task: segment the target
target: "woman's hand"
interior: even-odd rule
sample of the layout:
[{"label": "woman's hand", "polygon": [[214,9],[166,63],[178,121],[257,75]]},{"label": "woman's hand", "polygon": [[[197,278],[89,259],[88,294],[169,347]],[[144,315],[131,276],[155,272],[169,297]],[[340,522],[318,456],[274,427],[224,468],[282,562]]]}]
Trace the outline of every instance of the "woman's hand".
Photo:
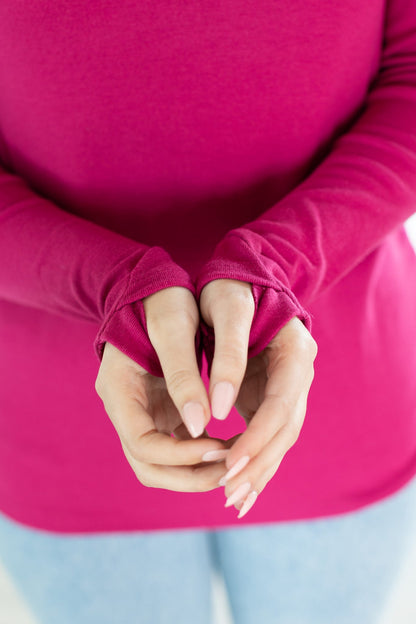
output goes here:
[{"label": "woman's hand", "polygon": [[227,472],[223,460],[227,452],[223,441],[209,438],[204,429],[210,418],[210,407],[205,387],[199,373],[195,350],[195,335],[199,325],[199,311],[194,297],[188,289],[180,287],[169,287],[143,299],[149,337],[158,355],[165,378],[153,376],[110,343],[106,343],[96,382],[96,390],[120,438],[123,450],[138,479],[143,485],[177,491],[198,492],[207,491],[218,487],[218,480]]},{"label": "woman's hand", "polygon": [[[200,298],[200,309],[203,320],[215,330],[215,351],[211,370],[209,392],[214,417],[224,419],[234,404],[247,423],[247,429],[232,440],[232,445],[226,458],[227,474],[221,481],[221,485],[225,485],[226,506],[234,504],[240,511],[239,517],[245,514],[255,502],[256,498],[276,472],[285,454],[296,442],[305,418],[307,398],[314,374],[313,364],[317,353],[317,344],[302,322],[296,317],[291,319],[276,335],[269,344],[260,354],[247,360],[249,335],[255,307],[250,283],[235,280],[220,279],[209,282],[203,289]],[[231,384],[232,390],[226,386],[224,382]]]}]

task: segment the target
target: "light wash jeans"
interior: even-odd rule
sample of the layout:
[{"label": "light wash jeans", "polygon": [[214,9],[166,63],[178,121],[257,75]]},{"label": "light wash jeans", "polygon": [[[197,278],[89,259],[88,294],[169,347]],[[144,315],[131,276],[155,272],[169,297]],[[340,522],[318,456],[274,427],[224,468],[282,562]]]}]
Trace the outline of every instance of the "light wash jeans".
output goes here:
[{"label": "light wash jeans", "polygon": [[0,558],[40,624],[213,624],[210,586],[213,565],[224,578],[235,624],[376,624],[388,598],[410,542],[416,531],[416,478],[396,494],[353,513],[318,520],[251,526],[212,531],[196,530],[163,531],[140,533],[106,533],[82,535],[63,535],[37,531],[18,524],[0,514]]}]

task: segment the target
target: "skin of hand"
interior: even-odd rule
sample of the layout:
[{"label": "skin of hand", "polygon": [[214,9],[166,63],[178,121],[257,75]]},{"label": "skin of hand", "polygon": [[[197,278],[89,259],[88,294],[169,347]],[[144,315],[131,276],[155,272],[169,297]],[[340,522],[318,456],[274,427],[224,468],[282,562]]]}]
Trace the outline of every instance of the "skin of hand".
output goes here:
[{"label": "skin of hand", "polygon": [[[295,317],[283,326],[263,351],[253,358],[247,359],[249,335],[254,312],[254,301],[250,283],[227,279],[218,279],[208,283],[202,290],[199,304],[201,316],[207,325],[214,328],[215,340],[215,349],[210,376],[209,393],[213,416],[224,420],[234,405],[247,424],[246,430],[228,442],[230,450],[226,457],[227,475],[220,480],[220,485],[225,485],[226,506],[235,505],[240,511],[239,518],[245,515],[277,470],[284,456],[297,440],[305,418],[308,393],[314,377],[314,363],[317,353],[317,344],[300,319]],[[232,390],[228,387],[221,382],[231,383]]]},{"label": "skin of hand", "polygon": [[[247,359],[250,329],[254,313],[254,302],[250,283],[220,278],[205,285],[200,298],[200,313],[205,322],[215,330],[215,351],[211,371],[208,397],[197,366],[194,341],[199,322],[199,311],[194,298],[188,289],[178,287],[166,288],[144,299],[148,334],[160,360],[164,378],[154,377],[110,343],[106,344],[96,383],[96,389],[119,436],[126,457],[142,485],[180,491],[207,491],[225,484],[226,506],[234,504],[242,517],[251,507],[259,494],[276,472],[285,454],[297,440],[305,417],[307,396],[314,376],[313,363],[317,354],[316,343],[301,321],[295,316],[280,330],[265,349],[254,358]],[[211,413],[210,404],[214,417],[225,419],[234,404],[248,426],[246,431],[226,441],[210,438],[204,430]],[[232,392],[218,392],[220,382],[231,383]],[[190,412],[183,408],[190,404]]]},{"label": "skin of hand", "polygon": [[168,287],[143,299],[149,337],[157,353],[164,374],[163,378],[154,376],[110,343],[106,343],[95,386],[97,392],[118,434],[125,456],[140,482],[145,486],[187,492],[207,491],[219,487],[219,481],[226,471],[224,459],[228,451],[224,441],[209,437],[205,430],[211,414],[207,392],[199,372],[195,350],[195,337],[200,321],[198,306],[193,295],[188,289],[180,287]]}]

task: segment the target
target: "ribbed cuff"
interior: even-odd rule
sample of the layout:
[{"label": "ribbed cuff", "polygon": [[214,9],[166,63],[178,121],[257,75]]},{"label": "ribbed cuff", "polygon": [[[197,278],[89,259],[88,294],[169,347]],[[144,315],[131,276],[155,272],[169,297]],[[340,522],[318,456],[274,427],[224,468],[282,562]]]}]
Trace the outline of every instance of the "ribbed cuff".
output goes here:
[{"label": "ribbed cuff", "polygon": [[[272,274],[268,271],[261,259],[239,236],[230,236],[227,241],[218,245],[213,257],[202,268],[196,282],[196,296],[199,303],[203,286],[216,279],[231,279],[251,283],[255,305],[255,310],[250,332],[248,351],[248,357],[254,357],[264,350],[282,327],[296,315],[311,332],[312,323],[310,315],[300,304],[293,293]],[[214,353],[215,343],[214,330],[201,319],[201,329],[203,337],[203,347],[206,355],[208,366],[208,373],[210,374]]]},{"label": "ribbed cuff", "polygon": [[[144,298],[167,287],[178,286],[188,288],[194,296],[196,292],[194,284],[187,272],[174,262],[162,248],[153,247],[141,258],[130,274],[114,286],[107,299],[111,303],[96,337],[94,348],[97,355],[101,361],[105,343],[109,342],[153,375],[163,378],[163,373],[158,356],[148,336],[146,320],[143,303]],[[196,352],[199,369],[202,370],[202,341],[199,331],[195,339]]]}]

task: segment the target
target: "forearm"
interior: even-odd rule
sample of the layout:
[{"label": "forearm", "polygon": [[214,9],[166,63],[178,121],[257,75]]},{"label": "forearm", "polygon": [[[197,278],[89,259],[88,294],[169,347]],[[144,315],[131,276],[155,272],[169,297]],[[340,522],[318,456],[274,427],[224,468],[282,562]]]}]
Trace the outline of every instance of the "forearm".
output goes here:
[{"label": "forearm", "polygon": [[[251,355],[256,354],[288,319],[285,310],[292,300],[292,312],[306,319],[304,306],[308,307],[319,295],[349,272],[380,244],[384,237],[407,219],[416,209],[416,5],[405,0],[390,0],[387,12],[385,42],[379,72],[367,96],[359,116],[347,132],[334,141],[330,153],[310,175],[287,195],[255,220],[229,232],[216,248],[212,257],[202,270],[197,285],[198,298],[204,285],[213,279],[230,277],[252,283],[258,300],[250,343]],[[262,336],[260,342],[255,333]]]},{"label": "forearm", "polygon": [[[160,372],[157,358],[150,344],[140,312],[140,299],[168,286],[185,286],[193,291],[194,287],[187,273],[177,265],[163,249],[144,245],[65,211],[49,200],[36,193],[18,176],[0,168],[0,297],[13,302],[96,323],[99,334],[96,344],[97,355],[101,355],[104,339],[113,340],[119,348],[134,354],[141,364]],[[137,342],[142,344],[142,354],[133,344],[133,330],[137,331]]]}]

